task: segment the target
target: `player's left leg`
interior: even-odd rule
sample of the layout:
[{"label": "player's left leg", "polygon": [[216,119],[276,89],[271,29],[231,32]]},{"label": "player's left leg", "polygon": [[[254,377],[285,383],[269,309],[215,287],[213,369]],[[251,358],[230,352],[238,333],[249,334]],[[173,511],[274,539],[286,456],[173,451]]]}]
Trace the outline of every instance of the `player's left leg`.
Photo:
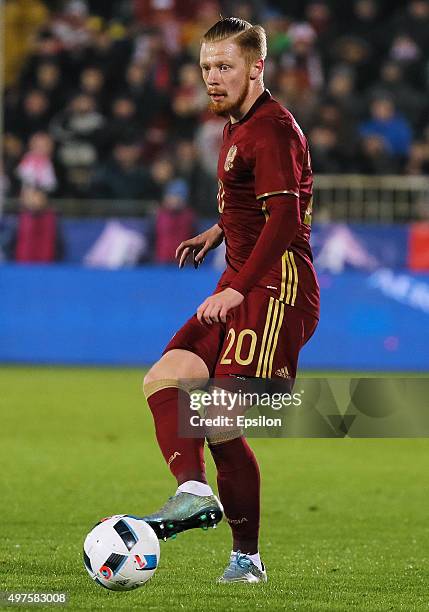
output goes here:
[{"label": "player's left leg", "polygon": [[[226,342],[216,369],[215,377],[232,376],[270,378],[279,381],[293,381],[296,375],[299,351],[314,331],[317,321],[303,312],[274,300],[256,291],[236,312],[229,324],[233,332],[227,338],[234,338],[234,343]],[[219,496],[224,507],[225,516],[231,528],[233,543],[230,563],[219,581],[226,582],[261,582],[266,580],[266,572],[259,555],[260,477],[257,461],[254,454],[243,437],[237,437],[232,440],[209,440],[209,447],[217,467]],[[247,337],[247,349],[244,341]]]},{"label": "player's left leg", "polygon": [[260,474],[257,460],[252,450],[242,435],[231,440],[223,441],[209,441],[209,447],[217,469],[217,480],[219,496],[224,507],[225,517],[231,528],[233,540],[230,563],[219,582],[258,582],[267,580],[265,569],[260,558],[258,544],[260,517]]}]

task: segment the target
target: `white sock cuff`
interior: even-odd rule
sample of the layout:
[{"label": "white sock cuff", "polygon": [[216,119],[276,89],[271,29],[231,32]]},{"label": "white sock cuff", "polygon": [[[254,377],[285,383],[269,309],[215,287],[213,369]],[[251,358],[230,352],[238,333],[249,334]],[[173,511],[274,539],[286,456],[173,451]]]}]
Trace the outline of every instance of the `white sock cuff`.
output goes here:
[{"label": "white sock cuff", "polygon": [[177,489],[176,494],[180,492],[184,492],[200,496],[209,496],[213,495],[212,488],[208,484],[193,480],[189,480],[181,484]]}]

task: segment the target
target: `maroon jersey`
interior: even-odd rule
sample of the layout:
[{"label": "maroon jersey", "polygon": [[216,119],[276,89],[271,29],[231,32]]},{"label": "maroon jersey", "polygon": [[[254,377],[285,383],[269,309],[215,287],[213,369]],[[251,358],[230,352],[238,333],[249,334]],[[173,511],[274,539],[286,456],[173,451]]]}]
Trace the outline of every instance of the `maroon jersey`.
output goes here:
[{"label": "maroon jersey", "polygon": [[256,286],[280,301],[319,316],[319,289],[314,269],[311,249],[309,241],[311,228],[313,183],[310,156],[307,140],[292,115],[271,97],[267,89],[258,99],[243,119],[233,124],[228,122],[224,129],[222,148],[219,155],[218,170],[219,189],[218,194],[218,205],[221,216],[219,223],[223,229],[225,237],[227,267],[218,284],[218,289],[228,287],[251,253],[268,217],[265,201],[272,195],[289,194],[298,197],[301,215],[301,225],[291,244],[276,264],[260,280]]}]

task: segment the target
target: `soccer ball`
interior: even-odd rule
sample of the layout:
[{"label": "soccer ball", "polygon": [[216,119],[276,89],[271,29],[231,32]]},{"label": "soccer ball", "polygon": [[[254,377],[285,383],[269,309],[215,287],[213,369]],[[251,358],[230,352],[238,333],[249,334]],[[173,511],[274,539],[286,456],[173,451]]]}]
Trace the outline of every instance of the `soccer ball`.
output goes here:
[{"label": "soccer ball", "polygon": [[85,566],[92,579],[98,584],[110,590],[125,591],[135,589],[141,586],[151,578],[155,572],[159,562],[160,554],[159,542],[153,529],[142,519],[126,514],[109,517],[97,523],[85,539],[83,553]]}]

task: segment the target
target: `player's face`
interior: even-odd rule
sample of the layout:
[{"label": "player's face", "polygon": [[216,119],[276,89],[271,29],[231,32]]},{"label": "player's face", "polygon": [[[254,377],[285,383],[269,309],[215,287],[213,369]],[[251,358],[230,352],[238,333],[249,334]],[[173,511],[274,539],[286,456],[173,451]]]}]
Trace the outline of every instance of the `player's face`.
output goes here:
[{"label": "player's face", "polygon": [[238,114],[249,93],[250,77],[250,68],[239,46],[230,39],[217,42],[203,43],[200,54],[200,64],[210,100],[209,109],[221,116]]}]

